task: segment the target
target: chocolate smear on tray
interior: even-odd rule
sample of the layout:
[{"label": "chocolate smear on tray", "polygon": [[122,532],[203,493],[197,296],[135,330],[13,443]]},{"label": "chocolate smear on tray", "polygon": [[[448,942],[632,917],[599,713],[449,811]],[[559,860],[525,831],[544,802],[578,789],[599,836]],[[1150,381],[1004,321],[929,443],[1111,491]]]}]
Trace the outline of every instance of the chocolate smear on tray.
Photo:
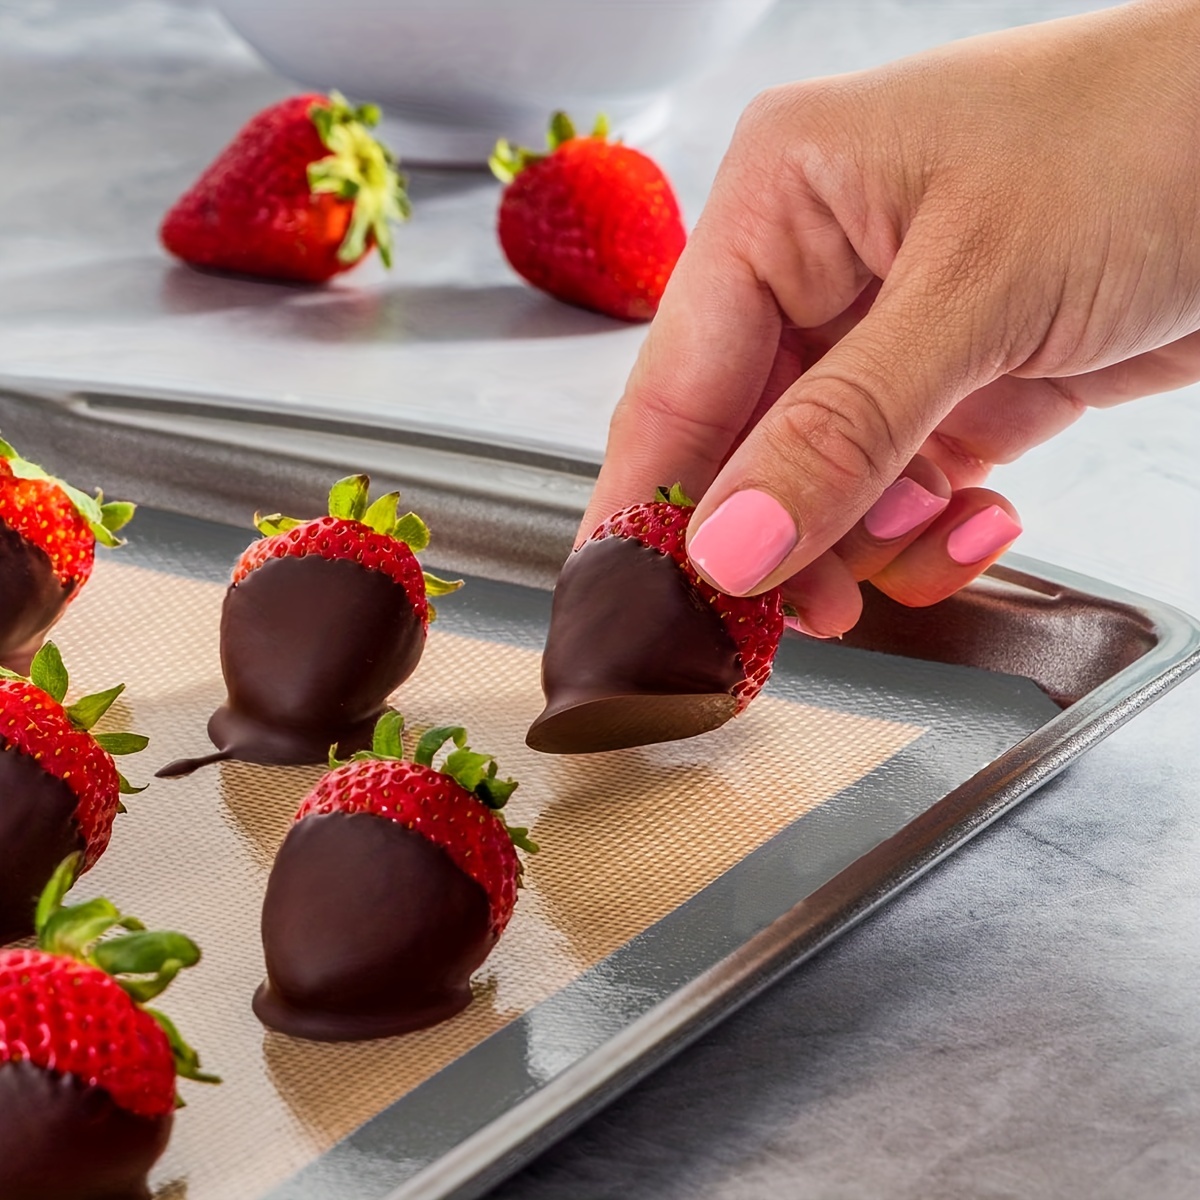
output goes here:
[{"label": "chocolate smear on tray", "polygon": [[472,999],[469,979],[494,946],[487,893],[437,846],[388,818],[365,813],[334,813],[305,817],[292,827],[280,848],[268,885],[263,908],[262,931],[268,978],[254,997],[254,1011],[265,1025],[284,1033],[317,1041],[350,1041],[392,1036],[436,1024],[462,1011]]},{"label": "chocolate smear on tray", "polygon": [[568,558],[555,587],[550,626],[542,662],[542,682],[547,706],[528,731],[526,742],[535,750],[551,753],[590,753],[683,738],[715,729],[734,715],[737,703],[731,691],[743,678],[737,649],[719,618],[669,556],[627,538],[613,537],[588,542]]},{"label": "chocolate smear on tray", "polygon": [[5,524],[0,521],[0,666],[27,676],[32,657],[41,644],[41,639],[59,618],[74,590],[73,586],[65,586],[57,579],[48,555]]},{"label": "chocolate smear on tray", "polygon": [[[0,737],[0,945],[34,934],[34,917],[38,898],[59,864],[73,852],[83,850],[85,843],[75,815],[79,799],[66,783],[45,771],[34,758],[11,747]],[[0,1188],[0,1198],[8,1195]]]},{"label": "chocolate smear on tray", "polygon": [[171,1113],[155,1118],[138,1116],[120,1109],[104,1089],[88,1086],[73,1076],[56,1074],[23,1062],[10,1062],[0,1067],[0,1196],[7,1200],[150,1200],[147,1174],[166,1148],[175,1116]]},{"label": "chocolate smear on tray", "polygon": [[310,555],[281,557],[267,562],[227,589],[221,618],[221,664],[229,697],[209,720],[208,733],[218,753],[168,764],[157,775],[179,776],[210,762],[231,758],[267,764],[324,763],[335,743],[343,756],[370,745],[373,730],[388,697],[415,670],[424,646],[425,630],[402,585],[381,572],[369,570],[355,562]]}]

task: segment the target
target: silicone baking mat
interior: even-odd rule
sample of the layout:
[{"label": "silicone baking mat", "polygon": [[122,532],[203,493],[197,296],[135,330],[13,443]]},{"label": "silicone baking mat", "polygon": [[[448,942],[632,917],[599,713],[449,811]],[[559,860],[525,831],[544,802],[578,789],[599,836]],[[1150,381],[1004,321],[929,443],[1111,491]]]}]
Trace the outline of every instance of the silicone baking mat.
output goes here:
[{"label": "silicone baking mat", "polygon": [[711,735],[659,747],[572,759],[540,756],[524,747],[523,732],[540,707],[537,654],[549,605],[544,592],[478,579],[444,601],[419,670],[395,698],[413,731],[446,722],[466,724],[474,747],[497,754],[502,770],[521,780],[510,815],[539,841],[511,927],[475,980],[475,1002],[441,1027],[386,1041],[339,1047],[307,1043],[263,1031],[248,1003],[263,974],[257,919],[270,863],[298,804],[321,770],[225,763],[180,780],[150,780],[154,769],[173,758],[205,752],[206,717],[223,697],[216,643],[224,575],[246,534],[146,512],[140,517],[130,549],[102,557],[93,580],[56,631],[77,696],[124,680],[129,687],[106,723],[150,735],[150,749],[123,764],[128,777],[151,788],[130,800],[105,859],[77,886],[80,897],[105,894],[158,927],[181,928],[203,944],[206,960],[174,985],[165,1006],[225,1083],[218,1089],[184,1085],[187,1103],[154,1181],[159,1195],[177,1200],[256,1200],[261,1197],[383,1198],[412,1180],[413,1194],[440,1195],[437,1164],[526,1097],[590,1056],[682,984],[696,977],[1058,711],[1025,679],[788,640],[771,687],[743,717]]}]

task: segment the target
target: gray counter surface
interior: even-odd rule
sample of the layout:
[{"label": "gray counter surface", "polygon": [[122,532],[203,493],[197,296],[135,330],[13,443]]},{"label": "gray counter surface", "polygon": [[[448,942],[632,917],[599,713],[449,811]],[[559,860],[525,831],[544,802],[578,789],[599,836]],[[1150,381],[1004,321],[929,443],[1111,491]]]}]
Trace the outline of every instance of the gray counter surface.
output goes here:
[{"label": "gray counter surface", "polygon": [[[503,1200],[631,1196],[670,1200],[747,1200],[759,1197],[1194,1197],[1200,1194],[1200,686],[1191,683],[1153,707],[854,933],[760,998],[501,1188]],[[207,395],[340,406],[335,369],[353,362],[355,402],[367,416],[390,401],[406,419],[493,422],[496,433],[598,454],[607,415],[642,333],[560,307],[518,287],[489,233],[496,188],[481,175],[417,171],[413,193],[426,218],[402,234],[403,265],[390,282],[372,265],[315,299],[249,283],[202,289],[155,249],[156,219],[247,114],[294,89],[269,71],[204,5],[141,0],[0,0],[0,152],[0,376],[173,389],[201,374]],[[1026,520],[1022,550],[1200,612],[1200,388],[1191,388],[1088,418],[995,477]],[[784,3],[735,58],[684,89],[663,155],[693,219],[740,107],[764,84],[870,65],[953,37],[1094,7],[1070,2],[846,0],[840,4]],[[265,342],[277,349],[271,373],[253,374]],[[204,347],[224,336],[228,353],[205,357]]]}]

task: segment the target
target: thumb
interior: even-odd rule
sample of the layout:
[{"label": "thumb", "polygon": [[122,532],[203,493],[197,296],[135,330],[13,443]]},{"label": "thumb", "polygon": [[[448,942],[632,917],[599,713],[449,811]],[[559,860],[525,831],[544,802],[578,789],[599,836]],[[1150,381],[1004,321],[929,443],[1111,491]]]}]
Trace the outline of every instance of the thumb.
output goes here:
[{"label": "thumb", "polygon": [[[852,527],[896,477],[958,400],[1005,372],[1003,287],[972,295],[971,278],[995,279],[990,271],[973,273],[960,256],[946,254],[944,238],[937,257],[923,257],[914,224],[871,310],[763,415],[727,462],[691,516],[688,550],[695,567],[720,590],[733,595],[754,594],[775,586],[817,559]],[[979,330],[996,330],[993,347],[979,344]]]}]

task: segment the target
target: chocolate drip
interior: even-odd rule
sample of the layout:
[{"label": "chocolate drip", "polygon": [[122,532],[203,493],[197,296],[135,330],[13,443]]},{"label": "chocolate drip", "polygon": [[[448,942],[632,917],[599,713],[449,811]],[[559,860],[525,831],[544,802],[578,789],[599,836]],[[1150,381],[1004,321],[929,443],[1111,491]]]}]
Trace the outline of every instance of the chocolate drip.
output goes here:
[{"label": "chocolate drip", "polygon": [[46,1071],[27,1062],[10,1062],[0,1067],[0,1196],[7,1200],[149,1200],[148,1172],[166,1148],[173,1122],[172,1112],[157,1118],[140,1117],[122,1110],[103,1089],[87,1086],[74,1077]]},{"label": "chocolate drip", "polygon": [[669,556],[630,539],[614,537],[587,543],[568,558],[555,587],[550,626],[542,661],[542,680],[547,706],[528,731],[526,742],[532,749],[550,753],[590,753],[683,738],[715,729],[735,714],[736,702],[730,691],[743,679],[737,648],[718,616]]},{"label": "chocolate drip", "polygon": [[44,770],[32,756],[20,752],[0,738],[0,944],[33,935],[37,900],[56,867],[70,854],[84,848],[84,840],[75,815],[79,801],[68,785]]},{"label": "chocolate drip", "polygon": [[350,1041],[392,1036],[438,1023],[460,1012],[472,1000],[469,979],[494,946],[486,890],[458,868],[443,850],[390,819],[364,813],[309,816],[295,824],[284,839],[270,877],[263,908],[262,929],[268,977],[254,998],[254,1011],[266,1026],[291,1035],[321,1041]]},{"label": "chocolate drip", "polygon": [[224,757],[273,764],[324,763],[334,742],[343,755],[370,746],[373,730],[389,696],[416,668],[424,646],[425,630],[401,583],[356,562],[309,556],[272,559],[226,590],[221,623],[221,662],[229,698],[211,717],[207,732],[221,754],[171,763],[157,774],[175,776]]},{"label": "chocolate drip", "polygon": [[61,614],[75,588],[62,585],[56,577],[50,560],[44,551],[30,543],[16,531],[0,521],[0,665],[24,675],[28,675],[29,665],[44,636]]}]

